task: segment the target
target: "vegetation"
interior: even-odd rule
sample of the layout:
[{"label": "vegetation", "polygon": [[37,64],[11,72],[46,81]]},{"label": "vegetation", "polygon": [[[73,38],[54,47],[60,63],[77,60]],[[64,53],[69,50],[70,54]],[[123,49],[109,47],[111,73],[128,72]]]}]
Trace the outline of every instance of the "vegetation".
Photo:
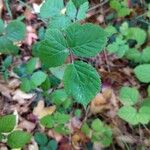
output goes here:
[{"label": "vegetation", "polygon": [[[0,41],[0,90],[1,94],[0,107],[2,110],[0,113],[0,148],[15,149],[63,150],[80,149],[126,149],[139,150],[148,149],[150,146],[149,134],[150,112],[150,48],[149,44],[150,34],[150,5],[147,1],[129,0],[110,0],[105,2],[100,5],[101,2],[84,0],[50,0],[29,2],[21,0],[13,1],[7,1],[3,0],[0,9]],[[105,12],[105,8],[109,8],[109,13]],[[96,62],[100,62],[100,66],[95,66]],[[97,9],[101,11],[101,14],[97,13]],[[96,56],[101,56],[99,60]],[[24,13],[20,15],[19,11]],[[13,7],[17,7],[16,11]]]}]

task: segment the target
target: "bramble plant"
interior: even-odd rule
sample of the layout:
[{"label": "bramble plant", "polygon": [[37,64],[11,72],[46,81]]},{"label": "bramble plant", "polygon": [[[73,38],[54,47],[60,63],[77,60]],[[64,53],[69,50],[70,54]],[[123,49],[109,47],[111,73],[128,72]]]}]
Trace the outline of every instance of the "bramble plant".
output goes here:
[{"label": "bramble plant", "polygon": [[[96,25],[89,23],[83,24],[77,23],[77,21],[86,17],[86,12],[88,8],[88,2],[84,1],[80,3],[70,0],[65,7],[62,0],[58,2],[53,0],[50,1],[48,0],[42,5],[40,15],[43,19],[50,20],[48,27],[46,31],[44,40],[40,41],[36,49],[36,54],[40,59],[43,66],[45,68],[57,67],[63,65],[68,57],[70,58],[70,62],[66,66],[63,77],[64,88],[68,95],[72,97],[75,101],[82,104],[83,104],[85,108],[88,104],[100,90],[101,85],[100,84],[100,78],[96,70],[90,65],[82,61],[75,60],[74,57],[85,58],[89,58],[94,56],[103,50],[106,44],[107,40],[107,34],[103,29]],[[65,21],[58,21],[63,18]],[[68,18],[71,21],[66,21]]]},{"label": "bramble plant", "polygon": [[[134,146],[138,140],[134,141],[122,134],[122,132],[116,124],[122,125],[129,136],[130,128],[142,125],[145,130],[149,132],[147,126],[150,122],[150,52],[149,39],[150,31],[149,22],[147,27],[135,23],[141,16],[146,20],[150,20],[150,4],[145,7],[145,13],[137,16],[138,11],[141,13],[142,8],[136,12],[134,7],[131,6],[137,3],[126,0],[110,0],[89,9],[89,0],[43,0],[40,5],[35,2],[27,3],[20,0],[13,3],[19,3],[19,10],[23,10],[24,16],[14,16],[8,1],[5,2],[4,12],[1,17],[5,19],[5,13],[8,13],[9,19],[4,20],[0,19],[0,51],[1,61],[0,72],[4,80],[8,82],[10,77],[12,81],[2,91],[2,99],[8,99],[9,104],[13,103],[13,108],[7,112],[17,109],[18,113],[0,116],[0,143],[10,149],[32,149],[32,146],[38,146],[39,150],[52,150],[63,149],[67,146],[73,146],[73,149],[81,149],[92,146],[93,149],[99,147],[104,149],[110,146],[114,149],[116,145],[124,149],[127,144],[128,150],[128,141]],[[97,54],[103,52],[98,61],[103,65],[96,68],[101,70],[98,72],[89,62],[97,61]],[[99,26],[92,23],[87,23],[87,20],[94,19],[105,27],[104,29]],[[118,102],[116,89],[118,89],[118,84],[127,85],[120,88],[119,95],[119,104]],[[103,13],[103,5],[110,6],[111,15],[107,11]],[[29,100],[25,109],[23,109],[26,98],[21,98],[22,95]],[[134,81],[129,81],[133,79],[126,79],[133,74],[135,75]],[[135,130],[134,139],[139,133],[141,142],[141,134]],[[102,72],[104,84],[102,89],[101,76]],[[121,69],[120,63],[128,67]],[[97,15],[98,8],[100,7],[101,14]],[[108,115],[110,120],[103,121]],[[120,60],[114,63],[116,56]],[[3,81],[0,85],[0,91],[3,87]],[[24,52],[26,47],[30,54]],[[20,52],[24,55],[20,58]],[[13,87],[14,81],[17,85]],[[31,130],[33,134],[27,133]],[[114,61],[109,62],[109,58]],[[26,107],[31,107],[31,109],[26,109]],[[104,110],[107,114],[102,114]],[[113,124],[110,126],[105,123]],[[12,95],[12,101],[9,100]],[[34,126],[29,128],[30,124]],[[145,131],[142,134],[144,138]],[[150,143],[144,140],[144,143]],[[113,139],[116,140],[114,145]],[[96,14],[96,18],[92,16]],[[121,81],[125,79],[125,83]],[[22,111],[18,111],[21,107]],[[120,120],[124,120],[123,124]],[[114,21],[113,23],[108,21]]]},{"label": "bramble plant", "polygon": [[111,8],[113,8],[117,13],[118,17],[123,17],[128,16],[131,12],[133,10],[129,8],[128,4],[128,0],[110,0],[110,4]]},{"label": "bramble plant", "polygon": [[108,147],[112,142],[112,133],[111,128],[106,125],[99,119],[96,119],[92,121],[91,127],[88,127],[90,126],[86,123],[84,123],[81,129],[83,133],[85,133],[93,142],[97,142],[101,144],[100,145],[103,147]]},{"label": "bramble plant", "polygon": [[[70,120],[70,115],[63,113],[70,109],[69,107],[75,102],[82,104],[85,108],[89,103],[101,89],[101,82],[100,77],[95,68],[85,62],[84,62],[79,59],[94,57],[103,50],[107,42],[107,33],[100,26],[89,23],[81,24],[79,21],[86,18],[86,13],[89,7],[89,2],[85,0],[78,1],[74,0],[69,0],[65,6],[63,0],[46,0],[43,4],[39,13],[39,17],[47,23],[47,27],[46,32],[41,35],[41,41],[34,44],[32,53],[35,56],[31,58],[27,62],[13,68],[13,71],[17,74],[21,81],[21,85],[20,88],[25,92],[35,91],[39,87],[43,92],[43,96],[46,96],[48,100],[51,99],[51,103],[57,106],[58,110],[51,115],[46,115],[40,119],[40,124],[46,128],[52,129],[56,132],[65,135],[70,134],[70,129],[64,124],[68,124]],[[6,54],[18,54],[17,42],[23,40],[25,36],[25,25],[21,21],[17,20],[10,22],[5,28],[2,20],[0,20],[1,32],[0,42],[1,44],[1,53]],[[7,145],[12,148],[23,148],[26,143],[28,143],[31,138],[29,134],[23,131],[13,129],[16,127],[15,119],[16,117],[12,115],[14,119],[10,126],[10,117],[8,125],[11,128],[6,132],[10,132],[7,137]],[[93,135],[92,137],[93,141],[101,141],[104,146],[110,145],[112,135],[111,130],[104,126],[100,120],[95,121],[101,124],[101,129],[96,129],[95,130],[96,122],[92,124]],[[35,133],[35,139],[41,149],[53,147],[57,147],[57,143],[53,141],[48,141],[47,136],[40,133]],[[59,89],[49,93],[50,86],[57,86],[58,80],[64,82],[64,89]],[[6,72],[12,60],[8,64],[6,59],[3,63],[2,71]],[[39,58],[41,62],[41,66],[40,70],[35,67]],[[74,112],[78,116],[80,116],[81,111],[79,110]],[[102,134],[106,136],[104,140],[101,139]],[[3,130],[3,124],[1,124],[0,130]],[[66,63],[67,58],[70,60]],[[64,109],[60,109],[62,105]],[[22,140],[18,139],[22,136]],[[7,115],[2,118],[7,118]],[[1,131],[2,136],[4,131]],[[97,134],[97,130],[100,132]],[[103,131],[99,130],[103,129]]]}]

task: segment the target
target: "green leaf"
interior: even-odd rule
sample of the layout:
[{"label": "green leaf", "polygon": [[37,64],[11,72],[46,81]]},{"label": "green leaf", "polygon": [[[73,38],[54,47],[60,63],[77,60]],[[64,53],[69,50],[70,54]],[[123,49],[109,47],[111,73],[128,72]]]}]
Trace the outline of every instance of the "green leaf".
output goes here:
[{"label": "green leaf", "polygon": [[81,61],[76,61],[72,64],[69,64],[66,69],[65,71],[64,78],[64,83],[65,89],[68,94],[69,95],[73,97],[76,101],[82,104],[86,107],[88,103],[92,100],[99,91],[100,89],[100,78],[98,74],[94,68],[90,65]]},{"label": "green leaf", "polygon": [[141,82],[146,83],[150,83],[150,64],[145,64],[137,66],[134,70],[134,72],[136,76]]},{"label": "green leaf", "polygon": [[85,135],[90,137],[91,131],[91,130],[87,123],[86,122],[82,125],[81,130]]},{"label": "green leaf", "polygon": [[0,141],[1,143],[4,138],[5,140],[5,137],[1,132],[0,135]]},{"label": "green leaf", "polygon": [[145,63],[149,63],[150,61],[150,46],[148,47],[146,47],[142,52],[142,57],[141,55],[142,59],[141,57],[142,60],[141,61]]},{"label": "green leaf", "polygon": [[35,69],[36,65],[37,58],[36,60],[36,58],[32,58],[27,62],[26,67],[26,73],[28,74],[32,74]]},{"label": "green leaf", "polygon": [[68,44],[71,49],[71,50],[76,56],[87,57],[95,56],[98,53],[103,49],[106,43],[107,39],[106,37],[107,35],[104,30],[99,27],[99,26],[87,23],[87,24],[82,25],[78,24],[74,24],[69,26],[66,30],[66,36]]},{"label": "green leaf", "polygon": [[70,19],[74,20],[76,17],[77,11],[76,7],[72,1],[73,0],[71,0],[67,3],[66,10],[66,15],[70,17]]},{"label": "green leaf", "polygon": [[41,84],[41,88],[45,91],[46,91],[51,87],[51,83],[49,77],[47,77],[45,81]]},{"label": "green leaf", "polygon": [[149,85],[147,90],[148,94],[148,97],[150,97],[150,85]]},{"label": "green leaf", "polygon": [[4,23],[2,19],[0,19],[0,33],[1,35],[4,31],[4,27],[5,29],[4,24]]},{"label": "green leaf", "polygon": [[54,115],[54,119],[56,124],[63,124],[63,125],[68,122],[69,122],[70,118],[71,117],[67,114],[56,112]]},{"label": "green leaf", "polygon": [[86,0],[72,0],[74,4],[77,8],[86,2],[88,1]]},{"label": "green leaf", "polygon": [[114,43],[113,41],[113,43],[108,45],[107,48],[107,50],[111,53],[115,53],[119,58],[120,56],[120,58],[124,56],[125,54],[129,49],[129,47],[125,40],[122,39],[122,37],[118,37]]},{"label": "green leaf", "polygon": [[14,45],[13,46],[13,42],[4,37],[0,37],[0,53],[5,54],[14,54],[14,55],[18,53],[18,47]]},{"label": "green leaf", "polygon": [[117,29],[113,26],[112,25],[108,25],[105,29],[106,33],[107,31],[108,37],[109,37],[116,33],[117,33]]},{"label": "green leaf", "polygon": [[150,98],[149,97],[145,99],[144,100],[142,104],[142,106],[145,106],[150,107]]},{"label": "green leaf", "polygon": [[56,90],[51,94],[51,98],[52,102],[58,106],[62,104],[64,101],[65,103],[65,101],[68,97],[68,96],[65,91],[64,89],[59,89],[61,90]]},{"label": "green leaf", "polygon": [[105,147],[109,146],[112,142],[112,132],[110,128],[98,119],[95,119],[92,124],[93,131],[91,139],[93,142],[98,142],[104,147]]},{"label": "green leaf", "polygon": [[20,41],[24,39],[25,38],[25,34],[26,30],[25,24],[19,21],[14,21],[10,22],[6,28],[6,34],[5,35],[9,40],[14,41]]},{"label": "green leaf", "polygon": [[7,69],[11,64],[13,59],[12,56],[7,56],[3,62],[4,67]]},{"label": "green leaf", "polygon": [[31,81],[29,79],[25,78],[21,78],[21,90],[25,92],[29,92],[32,88]]},{"label": "green leaf", "polygon": [[49,150],[57,150],[58,146],[57,142],[55,141],[57,140],[50,140],[47,146]]},{"label": "green leaf", "polygon": [[132,28],[128,28],[127,32],[125,34],[127,35],[125,35],[128,40],[130,39],[135,40],[137,41],[137,45],[135,46],[139,47],[143,44],[144,44],[145,41],[147,36],[145,31],[143,29],[136,27],[130,27]]},{"label": "green leaf", "polygon": [[43,146],[47,144],[48,143],[48,139],[46,135],[45,134],[40,132],[36,132],[34,135],[34,138],[38,145]]},{"label": "green leaf", "polygon": [[89,4],[90,3],[86,2],[82,4],[79,8],[77,15],[77,20],[82,20],[86,18],[86,14],[88,10],[89,6]]},{"label": "green leaf", "polygon": [[50,68],[51,73],[59,79],[62,80],[63,78],[66,67],[65,63],[64,65],[56,67]]},{"label": "green leaf", "polygon": [[146,124],[148,124],[150,120],[150,111],[149,107],[145,106],[144,106],[140,108],[138,115],[139,123]]},{"label": "green leaf", "polygon": [[44,72],[40,71],[38,71],[34,73],[31,77],[31,81],[35,86],[39,86],[40,85],[45,81],[47,76]]},{"label": "green leaf", "polygon": [[119,94],[120,100],[124,105],[132,105],[136,104],[139,98],[139,93],[137,89],[136,88],[126,87],[122,87]]},{"label": "green leaf", "polygon": [[48,116],[44,116],[44,117],[40,119],[40,124],[47,128],[52,128],[53,127],[55,123],[54,119],[52,115],[46,115]]},{"label": "green leaf", "polygon": [[141,54],[137,49],[133,48],[131,49],[129,49],[126,53],[126,55],[127,59],[128,59],[135,62],[135,63],[139,63],[141,60]]},{"label": "green leaf", "polygon": [[80,118],[82,114],[82,113],[81,109],[76,109],[74,113],[76,117]]},{"label": "green leaf", "polygon": [[130,106],[124,106],[120,108],[118,112],[118,116],[132,125],[137,125],[139,122],[137,115],[137,110],[134,108]]},{"label": "green leaf", "polygon": [[7,143],[9,147],[14,149],[17,148],[23,148],[25,145],[26,144],[30,141],[31,137],[32,136],[28,133],[23,131],[17,130],[15,131],[14,131],[8,135],[8,138]]},{"label": "green leaf", "polygon": [[128,8],[127,4],[127,1],[123,1],[123,3],[121,0],[121,2],[117,0],[111,0],[110,3],[111,8],[112,8],[117,11],[118,17],[124,17],[130,14],[131,12],[132,11]]},{"label": "green leaf", "polygon": [[101,144],[105,147],[111,146],[110,145],[112,142],[112,131],[109,127],[105,127],[105,131],[104,132],[101,140]]},{"label": "green leaf", "polygon": [[11,132],[14,128],[16,124],[16,116],[14,115],[8,115],[4,116],[1,116],[0,119],[0,133],[6,133]]},{"label": "green leaf", "polygon": [[69,129],[62,124],[57,126],[55,128],[54,126],[54,131],[60,134],[66,135],[71,133],[70,132]]},{"label": "green leaf", "polygon": [[63,30],[67,28],[71,23],[71,21],[69,17],[67,16],[60,16],[56,17],[51,20],[50,21],[48,25],[48,28],[51,29],[58,29]]},{"label": "green leaf", "polygon": [[40,10],[40,15],[42,18],[46,18],[53,17],[60,15],[61,11],[64,7],[64,3],[63,0],[46,0],[44,4],[42,6]]},{"label": "green leaf", "polygon": [[95,119],[94,121],[93,119],[92,126],[91,124],[92,129],[96,131],[96,132],[100,132],[104,129],[104,125],[102,121],[99,119]]},{"label": "green leaf", "polygon": [[39,146],[39,150],[47,150],[47,146]]},{"label": "green leaf", "polygon": [[39,50],[39,56],[41,60],[44,64],[45,65],[48,67],[55,67],[61,65],[65,62],[66,59],[69,54],[69,50],[66,48],[67,46],[66,40],[64,38],[62,34],[59,30],[55,30],[55,29],[53,30],[49,29],[48,31],[47,29],[46,36],[46,40],[42,42],[41,43]]}]

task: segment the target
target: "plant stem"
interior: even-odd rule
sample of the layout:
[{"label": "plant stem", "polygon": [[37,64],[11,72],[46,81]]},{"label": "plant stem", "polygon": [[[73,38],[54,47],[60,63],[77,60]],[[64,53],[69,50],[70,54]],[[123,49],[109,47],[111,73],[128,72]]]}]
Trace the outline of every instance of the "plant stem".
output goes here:
[{"label": "plant stem", "polygon": [[12,13],[10,8],[8,0],[4,0],[5,5],[9,15],[12,20],[13,18]]}]

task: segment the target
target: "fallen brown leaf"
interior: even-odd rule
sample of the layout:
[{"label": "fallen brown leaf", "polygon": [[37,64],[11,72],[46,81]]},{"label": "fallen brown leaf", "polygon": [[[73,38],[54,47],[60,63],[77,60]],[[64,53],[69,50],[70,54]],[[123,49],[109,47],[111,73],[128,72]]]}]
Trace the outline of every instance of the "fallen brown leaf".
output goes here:
[{"label": "fallen brown leaf", "polygon": [[63,136],[61,134],[54,132],[56,131],[50,130],[48,132],[48,136],[55,139],[57,142],[60,142]]},{"label": "fallen brown leaf", "polygon": [[13,95],[12,99],[15,101],[16,101],[20,104],[25,104],[27,99],[30,99],[34,97],[36,95],[32,93],[29,94],[25,93],[22,91],[18,89],[13,93]]},{"label": "fallen brown leaf", "polygon": [[80,150],[81,149],[81,145],[83,145],[87,143],[89,139],[79,130],[77,132],[73,134],[71,139],[72,143],[72,146],[75,148],[73,149]]},{"label": "fallen brown leaf", "polygon": [[21,82],[20,83],[19,79],[10,79],[8,85],[8,86],[10,89],[14,89],[18,88]]},{"label": "fallen brown leaf", "polygon": [[21,121],[19,125],[17,126],[22,129],[27,129],[25,130],[31,133],[34,129],[36,125],[36,124],[26,120],[22,120],[24,121]]},{"label": "fallen brown leaf", "polygon": [[42,100],[40,100],[35,108],[34,107],[33,114],[39,118],[39,119],[47,115],[50,115],[56,110],[56,106],[45,107],[44,105],[44,101]]},{"label": "fallen brown leaf", "polygon": [[95,114],[103,112],[105,110],[107,110],[111,108],[110,101],[109,101],[111,97],[112,91],[110,88],[105,89],[102,93],[98,93],[94,99],[92,101],[90,106],[90,110],[92,114]]}]

